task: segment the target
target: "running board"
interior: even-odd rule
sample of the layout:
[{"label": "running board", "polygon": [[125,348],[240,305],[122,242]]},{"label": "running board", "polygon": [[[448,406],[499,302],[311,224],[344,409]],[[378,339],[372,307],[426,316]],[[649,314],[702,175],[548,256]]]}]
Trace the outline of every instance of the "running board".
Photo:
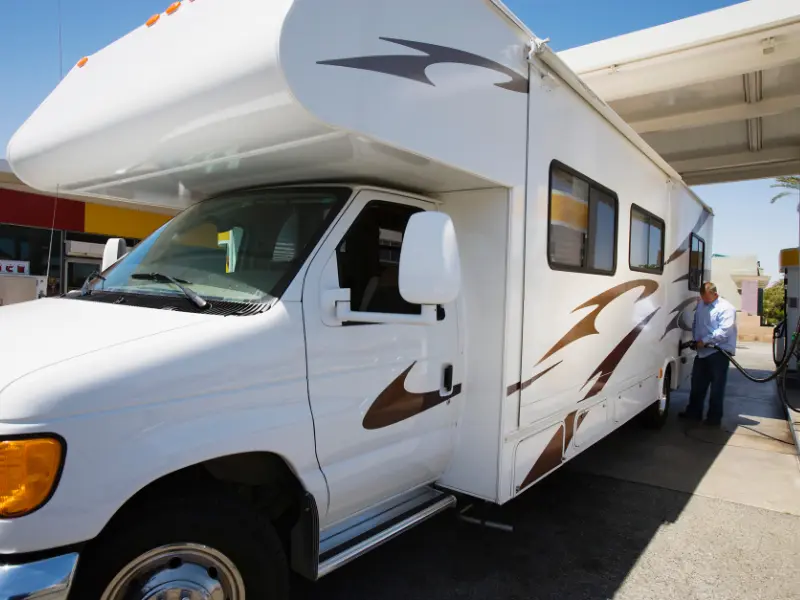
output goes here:
[{"label": "running board", "polygon": [[456,504],[456,497],[429,487],[425,487],[402,495],[343,522],[320,534],[319,561],[317,577],[321,578],[362,555],[390,540],[398,535]]}]

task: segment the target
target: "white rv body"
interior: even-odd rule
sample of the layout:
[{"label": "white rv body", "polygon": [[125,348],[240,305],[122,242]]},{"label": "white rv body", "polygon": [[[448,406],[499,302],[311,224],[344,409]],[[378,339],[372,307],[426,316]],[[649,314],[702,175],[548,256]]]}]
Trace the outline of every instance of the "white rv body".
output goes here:
[{"label": "white rv body", "polygon": [[[451,491],[503,504],[637,415],[661,406],[690,371],[694,354],[678,346],[687,340],[700,277],[710,269],[713,218],[709,210],[658,157],[497,2],[474,0],[375,2],[364,0],[197,0],[131,33],[77,65],[13,137],[6,155],[20,179],[37,189],[113,197],[181,209],[246,188],[343,190],[346,197],[272,306],[256,314],[233,316],[102,302],[102,286],[92,296],[43,300],[0,309],[0,330],[16,342],[5,346],[0,377],[0,437],[52,432],[65,440],[68,449],[53,497],[32,514],[0,521],[0,553],[20,554],[93,543],[120,511],[165,477],[221,457],[262,454],[280,457],[313,503],[313,555],[291,565],[313,579],[348,561],[371,544],[335,550],[382,521],[376,517],[418,497],[426,515],[448,504]],[[339,310],[359,310],[342,287],[337,251],[367,207],[388,206],[407,211],[439,211],[451,217],[459,245],[461,292],[425,325],[401,315],[375,314],[375,321],[349,326]],[[632,209],[662,224],[664,242],[645,271],[631,269]],[[26,346],[24,332],[37,325],[58,333],[43,351]],[[400,384],[408,397],[385,400]]]}]

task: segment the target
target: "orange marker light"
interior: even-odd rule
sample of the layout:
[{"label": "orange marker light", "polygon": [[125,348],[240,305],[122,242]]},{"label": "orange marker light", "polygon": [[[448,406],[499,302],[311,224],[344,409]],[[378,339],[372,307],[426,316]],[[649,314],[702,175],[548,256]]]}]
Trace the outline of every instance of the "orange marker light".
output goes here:
[{"label": "orange marker light", "polygon": [[658,378],[660,379],[663,378],[663,369],[661,369],[659,370],[659,374]]},{"label": "orange marker light", "polygon": [[77,62],[77,66],[80,68],[84,66],[88,61],[88,57],[83,57]]},{"label": "orange marker light", "polygon": [[0,442],[0,518],[12,518],[27,514],[37,509],[49,499],[60,473],[64,452],[60,442],[52,438],[41,437],[6,441]]},{"label": "orange marker light", "polygon": [[180,7],[181,3],[178,1],[170,5],[165,11],[167,15],[171,15],[175,13]]},{"label": "orange marker light", "polygon": [[146,26],[149,27],[153,26],[159,19],[160,18],[160,14],[156,14],[152,16],[146,21]]}]

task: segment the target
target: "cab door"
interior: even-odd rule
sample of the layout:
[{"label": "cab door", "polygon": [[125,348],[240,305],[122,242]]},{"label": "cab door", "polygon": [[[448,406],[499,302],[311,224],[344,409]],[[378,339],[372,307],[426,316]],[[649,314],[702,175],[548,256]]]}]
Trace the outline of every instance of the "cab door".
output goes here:
[{"label": "cab door", "polygon": [[[427,324],[405,323],[420,315],[423,307],[406,302],[399,293],[398,274],[404,231],[411,216],[419,211],[436,210],[434,203],[365,189],[356,195],[314,258],[305,280],[303,298],[306,332],[309,396],[315,424],[317,456],[329,487],[329,512],[319,511],[323,527],[402,492],[436,480],[447,467],[453,452],[457,422],[463,397],[461,390],[463,367],[458,331],[458,300],[438,308],[436,320]],[[334,298],[346,296],[348,289],[352,311],[375,314],[375,322],[350,322],[337,318]]]}]

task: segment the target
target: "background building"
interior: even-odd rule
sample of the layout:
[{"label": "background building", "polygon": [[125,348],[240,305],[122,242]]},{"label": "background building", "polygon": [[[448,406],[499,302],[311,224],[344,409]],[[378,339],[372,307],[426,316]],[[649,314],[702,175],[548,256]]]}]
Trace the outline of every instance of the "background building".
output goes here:
[{"label": "background building", "polygon": [[738,338],[742,341],[772,341],[772,327],[762,326],[760,316],[742,312],[742,301],[741,294],[743,281],[752,280],[757,282],[759,288],[764,289],[769,284],[771,277],[764,273],[756,256],[752,255],[728,256],[715,253],[712,257],[711,279],[716,285],[720,295],[734,305],[737,311],[737,320]]},{"label": "background building", "polygon": [[103,246],[110,237],[120,237],[125,239],[130,248],[171,218],[176,212],[146,210],[116,202],[92,199],[89,203],[79,196],[67,195],[56,198],[29,188],[14,175],[5,160],[0,159],[0,261],[20,261],[28,264],[28,274],[39,277],[47,277],[46,283],[47,295],[57,295],[80,287],[88,275],[100,267]]}]

